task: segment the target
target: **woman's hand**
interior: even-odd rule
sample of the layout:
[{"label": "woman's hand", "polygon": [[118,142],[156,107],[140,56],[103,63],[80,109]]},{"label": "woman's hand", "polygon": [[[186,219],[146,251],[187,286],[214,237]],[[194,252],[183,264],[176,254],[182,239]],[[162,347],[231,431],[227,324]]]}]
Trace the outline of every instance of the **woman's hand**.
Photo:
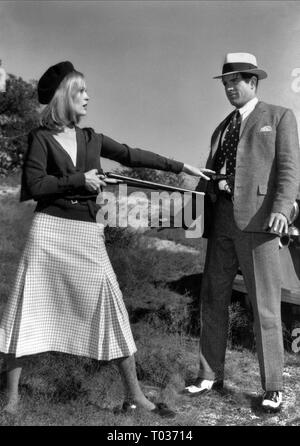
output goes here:
[{"label": "woman's hand", "polygon": [[85,177],[85,187],[90,191],[95,191],[100,192],[100,187],[103,186],[105,187],[106,185],[105,181],[102,180],[106,177],[104,175],[100,174],[98,174],[98,170],[97,169],[93,169],[89,171],[84,173]]},{"label": "woman's hand", "polygon": [[210,180],[210,178],[204,174],[207,173],[215,173],[215,171],[209,169],[203,168],[199,168],[186,164],[184,164],[182,172],[186,173],[190,175],[199,176],[207,180]]}]

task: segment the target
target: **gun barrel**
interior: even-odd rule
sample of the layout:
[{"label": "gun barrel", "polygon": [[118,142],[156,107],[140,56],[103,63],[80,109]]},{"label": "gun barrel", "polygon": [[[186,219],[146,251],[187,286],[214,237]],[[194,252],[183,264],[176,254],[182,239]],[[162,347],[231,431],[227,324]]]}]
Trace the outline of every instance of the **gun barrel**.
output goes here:
[{"label": "gun barrel", "polygon": [[110,172],[106,172],[105,174],[108,178],[112,178],[117,180],[121,183],[125,183],[129,185],[130,186],[134,186],[143,188],[147,188],[157,190],[163,190],[182,193],[182,194],[187,193],[189,193],[197,195],[204,195],[204,193],[187,189],[157,183],[138,179],[133,178],[117,174]]}]

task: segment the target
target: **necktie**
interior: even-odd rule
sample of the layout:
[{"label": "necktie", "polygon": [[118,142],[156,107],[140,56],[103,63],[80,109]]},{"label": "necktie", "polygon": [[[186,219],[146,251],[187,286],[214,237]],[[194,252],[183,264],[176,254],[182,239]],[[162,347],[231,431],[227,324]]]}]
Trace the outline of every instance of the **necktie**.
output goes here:
[{"label": "necktie", "polygon": [[217,152],[216,157],[214,169],[218,174],[226,161],[226,175],[235,175],[236,155],[237,147],[239,140],[239,136],[241,121],[241,116],[238,110],[232,115],[232,116],[227,127],[223,143]]}]

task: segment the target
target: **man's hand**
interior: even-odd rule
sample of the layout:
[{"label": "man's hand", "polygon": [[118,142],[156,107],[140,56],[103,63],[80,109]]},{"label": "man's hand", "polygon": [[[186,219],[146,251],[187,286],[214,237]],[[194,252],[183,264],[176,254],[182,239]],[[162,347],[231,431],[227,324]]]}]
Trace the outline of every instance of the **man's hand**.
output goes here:
[{"label": "man's hand", "polygon": [[271,213],[268,226],[272,232],[274,232],[280,234],[284,233],[288,233],[288,222],[286,216],[280,213]]},{"label": "man's hand", "polygon": [[105,187],[106,185],[105,181],[102,180],[106,177],[105,176],[101,174],[99,175],[97,169],[93,169],[89,171],[84,173],[85,177],[85,186],[88,190],[100,192],[100,187],[103,186]]},{"label": "man's hand", "polygon": [[231,187],[230,186],[227,181],[228,180],[220,180],[218,183],[218,187],[219,189],[224,191],[230,194],[232,193]]},{"label": "man's hand", "polygon": [[211,180],[210,179],[209,177],[204,174],[206,173],[215,173],[215,171],[209,169],[203,168],[199,168],[186,164],[184,164],[182,172],[195,176],[199,176],[207,180]]}]

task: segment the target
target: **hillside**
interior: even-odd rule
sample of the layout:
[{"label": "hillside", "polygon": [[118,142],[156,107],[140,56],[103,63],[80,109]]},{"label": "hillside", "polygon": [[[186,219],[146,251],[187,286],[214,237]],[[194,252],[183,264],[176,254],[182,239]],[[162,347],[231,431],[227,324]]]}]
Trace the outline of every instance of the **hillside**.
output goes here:
[{"label": "hillside", "polygon": [[[26,358],[21,390],[22,402],[19,414],[15,417],[8,417],[0,412],[0,425],[29,426],[33,425],[132,426],[171,426],[236,425],[250,426],[273,425],[300,425],[300,385],[299,378],[300,364],[299,355],[287,352],[284,371],[285,385],[285,398],[282,412],[277,415],[265,415],[260,412],[259,405],[261,392],[257,359],[254,350],[236,344],[230,339],[227,355],[225,387],[223,391],[211,393],[198,398],[190,398],[181,394],[184,384],[196,377],[198,361],[197,314],[193,298],[190,294],[175,291],[168,282],[174,282],[184,275],[199,274],[203,266],[205,245],[200,240],[192,246],[191,241],[186,242],[179,230],[175,230],[172,241],[171,230],[161,231],[154,230],[141,234],[117,230],[108,232],[107,248],[119,281],[130,316],[134,335],[138,349],[136,357],[138,377],[146,394],[155,401],[165,401],[178,412],[176,418],[170,422],[139,410],[135,415],[114,414],[114,409],[122,404],[122,386],[117,370],[112,364],[50,352]],[[11,290],[19,257],[30,224],[34,204],[30,202],[19,204],[17,194],[8,191],[0,195],[0,251],[1,258],[0,313]],[[4,403],[3,386],[0,403]],[[15,187],[14,181],[4,187]]]}]

